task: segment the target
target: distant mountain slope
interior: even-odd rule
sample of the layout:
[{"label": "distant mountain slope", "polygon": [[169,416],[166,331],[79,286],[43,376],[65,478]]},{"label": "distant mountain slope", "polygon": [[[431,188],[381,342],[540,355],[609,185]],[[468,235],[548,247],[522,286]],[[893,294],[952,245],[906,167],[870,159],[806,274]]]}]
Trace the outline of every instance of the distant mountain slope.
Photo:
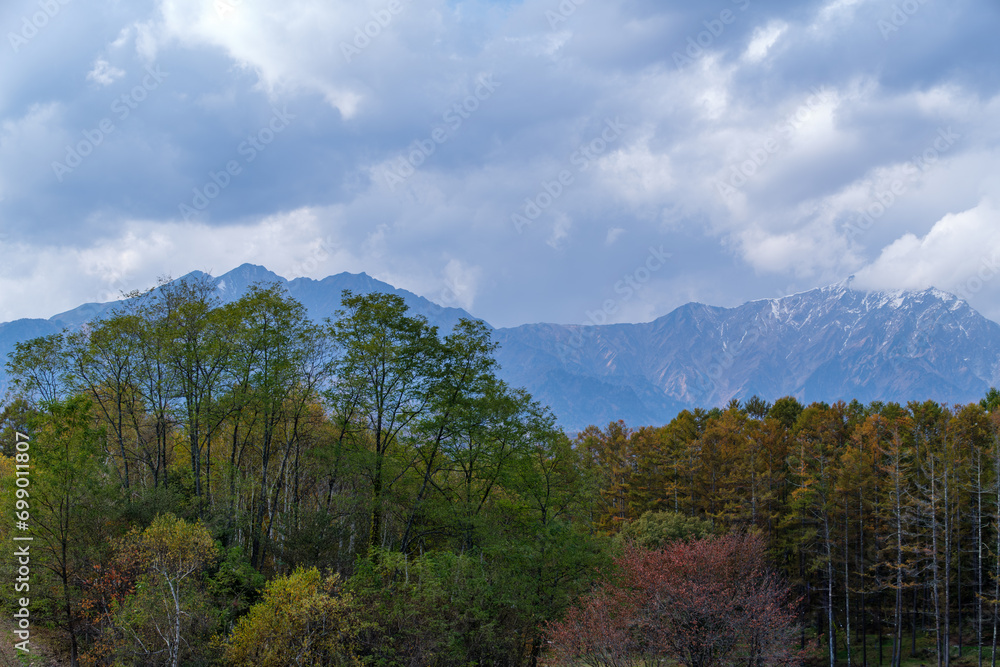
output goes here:
[{"label": "distant mountain slope", "polygon": [[4,370],[4,365],[7,361],[9,354],[14,351],[14,347],[16,343],[34,338],[57,333],[62,329],[60,325],[50,320],[38,319],[22,319],[0,324],[0,395],[5,392],[8,384]]},{"label": "distant mountain slope", "polygon": [[[261,266],[250,264],[244,264],[214,279],[201,271],[194,271],[176,280],[182,280],[208,276],[217,287],[222,302],[237,301],[254,283],[277,283],[286,287],[288,293],[304,305],[312,318],[318,320],[332,316],[340,306],[342,290],[348,289],[357,294],[380,292],[396,294],[402,297],[412,312],[426,316],[431,324],[437,325],[442,331],[448,331],[462,318],[473,318],[470,314],[459,308],[442,307],[421,296],[377,280],[364,273],[358,274],[342,273],[319,280],[300,278],[290,281]],[[75,329],[108,311],[116,302],[100,304],[87,304],[54,316],[47,321],[56,326],[56,330],[63,328]],[[32,320],[40,323],[47,320]]]},{"label": "distant mountain slope", "polygon": [[[541,400],[549,403],[569,429],[620,418],[633,423],[664,423],[682,407],[711,407],[758,394],[770,400],[792,394],[804,402],[850,400],[969,402],[981,398],[990,387],[1000,383],[1000,326],[980,315],[961,299],[938,290],[879,292],[856,291],[847,282],[781,298],[754,301],[732,309],[690,303],[648,324],[592,326],[527,325],[495,332],[502,346],[498,357],[512,380],[525,384]],[[629,393],[638,399],[624,409],[614,401],[596,404],[588,387],[602,387],[611,396]]]},{"label": "distant mountain slope", "polygon": [[[875,292],[853,290],[848,282],[780,298],[753,301],[731,309],[690,303],[650,323],[597,326],[534,324],[495,330],[502,377],[514,386],[522,386],[553,409],[563,427],[571,431],[621,418],[634,425],[666,423],[684,408],[722,406],[733,398],[744,399],[757,394],[769,400],[792,394],[804,402],[860,399],[864,402],[927,400],[961,404],[980,399],[991,386],[1000,385],[1000,326],[980,315],[961,299],[938,290]],[[260,266],[246,264],[213,280],[224,302],[236,300],[255,282],[278,282],[318,320],[335,315],[344,288],[356,293],[387,292],[400,295],[411,309],[447,333],[461,317],[473,317],[462,309],[441,307],[424,298],[362,274],[343,273],[320,280],[302,278],[288,281]],[[0,325],[0,354],[6,355],[19,340],[75,328],[107,311],[114,304],[88,304],[45,320],[20,320]]]}]

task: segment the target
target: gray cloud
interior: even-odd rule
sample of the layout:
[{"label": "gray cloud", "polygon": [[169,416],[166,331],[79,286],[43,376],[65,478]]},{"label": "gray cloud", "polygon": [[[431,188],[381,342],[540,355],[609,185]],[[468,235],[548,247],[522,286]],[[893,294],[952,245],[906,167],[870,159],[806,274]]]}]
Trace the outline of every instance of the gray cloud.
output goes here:
[{"label": "gray cloud", "polygon": [[[307,275],[359,270],[430,296],[456,290],[469,310],[498,325],[545,320],[581,323],[655,247],[667,247],[674,257],[611,317],[620,321],[656,317],[693,298],[725,305],[832,282],[856,272],[878,286],[960,287],[979,269],[959,252],[928,255],[926,271],[912,271],[918,253],[931,254],[941,234],[976,239],[972,226],[953,225],[948,215],[995,215],[998,125],[998,8],[989,2],[839,0],[805,3],[721,0],[712,4],[641,1],[525,0],[521,3],[420,0],[337,2],[264,0],[230,3],[230,12],[199,0],[111,3],[94,10],[69,0],[31,38],[0,53],[0,226],[33,270],[0,267],[2,316],[42,315],[96,296],[111,282],[142,288],[163,272],[230,268],[244,261],[260,261],[279,273],[299,271],[318,238],[337,247]],[[19,0],[0,9],[0,27],[17,36],[41,5]],[[948,128],[959,137],[929,164],[908,168]],[[1000,293],[1000,285],[989,282],[967,297],[984,310]],[[897,183],[891,206],[860,228],[858,221]],[[413,173],[387,182],[386,173],[408,162]],[[613,140],[600,137],[610,121],[624,128]],[[533,202],[539,210],[526,226],[515,224]],[[271,126],[276,113],[286,120],[278,132]],[[486,95],[480,85],[487,79],[498,84]]]}]

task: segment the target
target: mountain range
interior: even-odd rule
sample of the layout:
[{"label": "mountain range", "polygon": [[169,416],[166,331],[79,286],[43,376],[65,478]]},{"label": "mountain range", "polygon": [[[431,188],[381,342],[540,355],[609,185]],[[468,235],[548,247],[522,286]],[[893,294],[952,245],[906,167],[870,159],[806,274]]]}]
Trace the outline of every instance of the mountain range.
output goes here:
[{"label": "mountain range", "polygon": [[[649,323],[594,325],[531,324],[493,330],[501,376],[512,385],[525,387],[537,399],[551,407],[563,428],[572,431],[622,418],[632,426],[665,423],[685,408],[722,406],[734,398],[744,400],[756,394],[770,401],[790,394],[803,402],[859,399],[863,402],[926,400],[960,404],[981,399],[990,387],[1000,385],[1000,327],[957,297],[939,290],[874,292],[854,289],[849,281],[788,296],[752,301],[730,309],[691,302]],[[359,294],[386,292],[400,295],[410,308],[446,332],[462,317],[473,317],[463,309],[444,307],[363,274],[342,273],[319,280],[300,278],[288,281],[260,266],[246,264],[213,279],[223,301],[237,300],[252,283],[278,282],[318,320],[335,315],[344,288]],[[87,304],[47,319],[26,319],[0,324],[0,357],[5,358],[16,342],[80,326],[107,311],[114,303]]]}]

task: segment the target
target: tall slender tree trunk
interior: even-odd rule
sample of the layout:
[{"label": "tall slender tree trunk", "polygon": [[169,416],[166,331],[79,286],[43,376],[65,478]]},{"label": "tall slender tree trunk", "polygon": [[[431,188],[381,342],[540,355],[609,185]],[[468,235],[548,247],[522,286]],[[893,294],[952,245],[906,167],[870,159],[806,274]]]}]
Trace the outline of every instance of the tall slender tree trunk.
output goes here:
[{"label": "tall slender tree trunk", "polygon": [[253,515],[253,524],[251,528],[251,565],[259,570],[262,560],[262,530],[264,517],[268,509],[269,502],[268,483],[268,468],[270,461],[271,447],[273,435],[273,425],[268,415],[264,428],[261,456],[261,477],[259,497],[257,499],[257,508]]},{"label": "tall slender tree trunk", "polygon": [[130,478],[129,465],[125,447],[123,427],[122,402],[119,398],[118,403],[117,428],[117,437],[123,464],[123,485],[126,492],[130,489]]},{"label": "tall slender tree trunk", "polygon": [[901,662],[902,642],[902,624],[903,620],[902,603],[903,579],[903,547],[902,514],[901,472],[899,462],[899,453],[897,450],[894,465],[894,513],[896,536],[896,578],[895,585],[896,591],[893,654],[892,667],[899,667]]},{"label": "tall slender tree trunk", "polygon": [[858,563],[857,567],[860,577],[860,582],[859,595],[860,599],[859,620],[859,628],[861,635],[860,641],[862,648],[862,666],[867,667],[867,623],[865,578],[864,555],[864,526],[863,499],[859,491],[859,518],[858,525],[859,529],[858,538]]},{"label": "tall slender tree trunk", "polygon": [[[179,598],[179,592],[175,587],[174,583],[167,576],[167,583],[173,599],[175,607],[173,634],[173,644],[170,648],[171,660],[172,667],[179,667],[179,657],[181,641],[181,612]],[[178,581],[177,586],[180,586]]]},{"label": "tall slender tree trunk", "polygon": [[849,554],[849,537],[847,528],[849,524],[847,512],[847,504],[845,501],[844,548],[844,581],[845,611],[845,621],[846,625],[844,634],[847,653],[847,667],[852,667],[851,625],[850,590],[849,565],[850,561]]},{"label": "tall slender tree trunk", "polygon": [[884,626],[883,619],[881,612],[881,606],[880,604],[879,613],[877,618],[878,632],[879,660],[879,667],[882,667],[883,663],[883,649],[884,645],[883,630]]},{"label": "tall slender tree trunk", "polygon": [[976,520],[976,535],[977,557],[976,573],[977,591],[976,613],[977,651],[977,667],[982,667],[983,657],[983,599],[984,595],[983,566],[983,507],[982,466],[982,451],[977,449],[976,470],[977,479],[976,484],[977,499]]},{"label": "tall slender tree trunk", "polygon": [[944,575],[943,579],[944,593],[944,635],[943,639],[944,647],[944,666],[948,667],[950,663],[950,638],[951,633],[950,616],[950,603],[951,545],[951,535],[952,529],[951,512],[949,499],[950,479],[950,471],[947,465],[942,477],[943,483],[944,524],[943,528],[944,538]]},{"label": "tall slender tree trunk", "polygon": [[936,650],[938,667],[943,664],[942,647],[942,625],[940,597],[939,551],[938,540],[937,501],[937,480],[935,474],[935,467],[932,454],[930,460],[930,480],[931,501],[930,505],[932,548],[931,558],[932,570],[932,583],[934,610]]},{"label": "tall slender tree trunk", "polygon": [[834,582],[832,545],[828,515],[824,510],[824,538],[826,550],[827,588],[827,622],[829,663],[830,667],[835,667],[836,663],[835,651],[836,637],[834,614]]},{"label": "tall slender tree trunk", "polygon": [[63,592],[64,610],[67,620],[67,628],[70,638],[70,653],[71,665],[75,667],[79,664],[78,647],[78,641],[73,612],[70,601],[70,596],[69,573],[66,566],[68,554],[67,553],[67,541],[64,536],[62,547],[62,559],[61,576]]},{"label": "tall slender tree trunk", "polygon": [[372,485],[372,506],[369,541],[369,547],[372,552],[381,546],[382,514],[382,468],[383,464],[382,457],[378,456],[376,460],[375,468],[375,472]]},{"label": "tall slender tree trunk", "polygon": [[998,628],[1000,624],[1000,615],[998,609],[1000,598],[1000,439],[994,436],[993,450],[994,458],[994,481],[996,497],[995,496],[994,518],[995,544],[994,585],[991,652],[991,667],[996,667],[997,662]]},{"label": "tall slender tree trunk", "polygon": [[211,488],[211,466],[212,456],[211,452],[212,436],[210,433],[206,442],[206,452],[205,463],[206,467],[205,476],[205,494],[206,502],[210,507],[212,503]]},{"label": "tall slender tree trunk", "polygon": [[165,488],[169,487],[167,460],[167,425],[165,417],[161,415],[157,419],[156,429],[157,433],[158,450],[160,455],[160,469],[162,474],[163,486]]}]

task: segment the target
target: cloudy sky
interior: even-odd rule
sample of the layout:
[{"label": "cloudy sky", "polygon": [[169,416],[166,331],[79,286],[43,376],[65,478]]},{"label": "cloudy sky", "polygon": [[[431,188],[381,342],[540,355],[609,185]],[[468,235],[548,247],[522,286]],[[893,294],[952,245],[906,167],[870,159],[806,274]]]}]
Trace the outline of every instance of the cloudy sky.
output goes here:
[{"label": "cloudy sky", "polygon": [[718,0],[707,2],[634,0],[4,0],[0,13],[0,320],[44,316],[199,269],[218,275],[248,261],[290,278],[360,271],[505,326],[537,322],[649,321],[690,300],[729,305],[835,283],[855,274],[855,285],[882,289],[935,287],[960,293],[990,318],[1000,320],[1000,8],[994,0]]}]

